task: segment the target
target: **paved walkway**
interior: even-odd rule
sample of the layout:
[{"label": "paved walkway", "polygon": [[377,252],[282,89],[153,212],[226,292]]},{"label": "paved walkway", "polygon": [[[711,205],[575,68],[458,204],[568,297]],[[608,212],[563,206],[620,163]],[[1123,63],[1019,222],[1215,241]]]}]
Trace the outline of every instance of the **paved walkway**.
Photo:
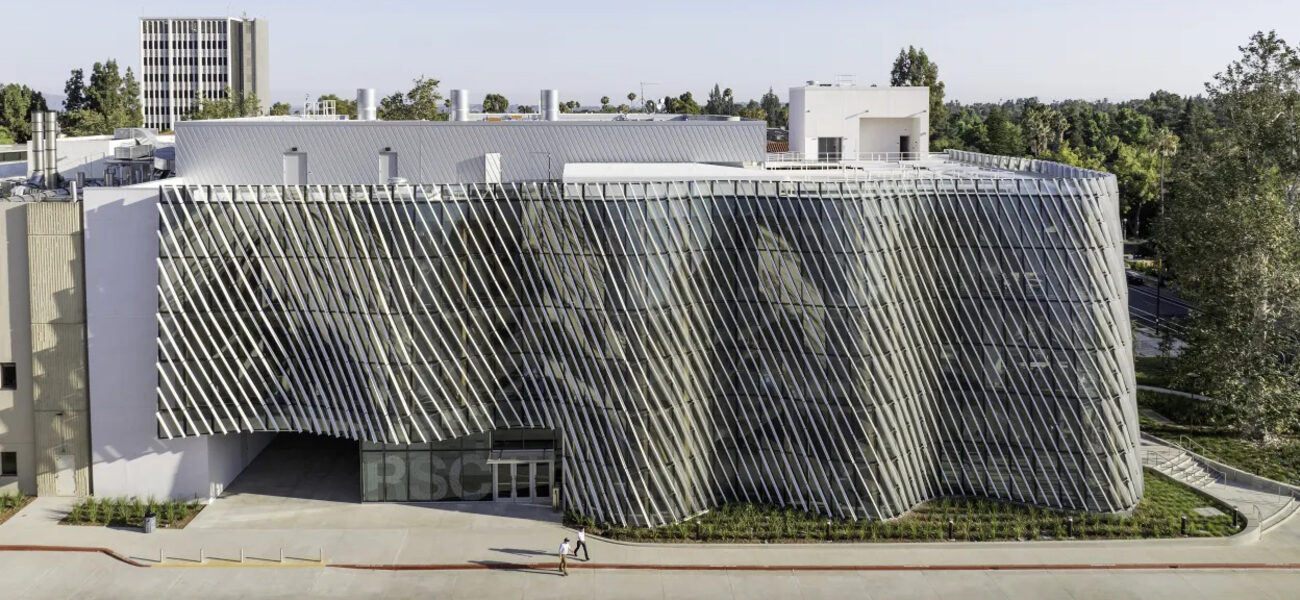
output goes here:
[{"label": "paved walkway", "polygon": [[[165,562],[175,564],[196,564],[201,552],[209,564],[237,562],[242,550],[249,563],[278,561],[281,548],[291,562],[324,558],[327,563],[360,565],[550,563],[561,538],[574,535],[541,507],[479,503],[460,505],[357,504],[288,499],[260,519],[254,515],[229,513],[220,499],[184,530],[163,530],[147,535],[134,530],[57,525],[69,504],[61,499],[40,498],[0,528],[0,545],[21,544],[105,547],[142,562]],[[993,542],[973,543],[733,545],[643,545],[591,540],[593,562],[633,565],[752,565],[769,567],[879,565],[908,566],[1082,564],[1173,564],[1208,563],[1263,564],[1300,563],[1300,530],[1292,520],[1258,542],[1244,545],[1222,538],[1194,538],[1165,540]],[[329,523],[323,527],[286,525],[304,517]],[[304,516],[294,516],[299,502]],[[275,515],[288,515],[282,523]]]},{"label": "paved walkway", "polygon": [[[1141,443],[1141,449],[1145,457],[1144,464],[1155,465],[1157,470],[1197,489],[1235,508],[1248,519],[1250,527],[1243,535],[1258,537],[1271,529],[1278,522],[1291,516],[1300,504],[1293,495],[1283,490],[1262,490],[1233,482],[1229,482],[1218,476],[1204,463],[1181,448],[1158,438],[1144,436]],[[1266,523],[1264,532],[1258,529]],[[1173,466],[1181,463],[1186,466],[1181,467]]]},{"label": "paved walkway", "polygon": [[[166,568],[135,568],[103,555],[0,551],[0,573],[24,573],[16,587],[1,588],[0,597],[146,597],[160,594],[221,597],[361,597],[383,592],[386,597],[585,597],[746,598],[853,597],[990,598],[1047,597],[1293,598],[1300,583],[1300,518],[1283,522],[1261,540],[1211,538],[1085,542],[1031,542],[748,545],[639,545],[591,539],[591,564],[574,561],[571,578],[556,577],[551,569],[560,540],[574,535],[545,507],[491,503],[437,504],[365,504],[323,493],[316,498],[286,497],[247,487],[210,505],[184,530],[163,530],[147,535],[134,530],[58,525],[73,503],[68,499],[41,497],[0,527],[0,544],[106,547],[138,564],[162,563]],[[340,568],[345,565],[392,567],[443,566],[445,571],[374,571]],[[1243,495],[1230,503],[1265,505],[1268,499]],[[1194,572],[1167,567],[1200,565]],[[1224,488],[1222,494],[1245,492]]]},{"label": "paved walkway", "polygon": [[403,598],[542,599],[793,600],[817,598],[963,600],[1056,599],[1154,599],[1191,600],[1210,599],[1293,600],[1300,585],[1300,574],[1293,571],[1190,571],[1186,570],[1035,572],[1011,571],[959,572],[882,572],[819,573],[799,572],[694,572],[574,570],[569,578],[548,573],[519,571],[430,572],[369,572],[340,569],[127,569],[108,559],[86,556],[44,557],[34,553],[0,553],[0,597],[33,600],[55,599],[226,598],[245,600],[256,598]]}]

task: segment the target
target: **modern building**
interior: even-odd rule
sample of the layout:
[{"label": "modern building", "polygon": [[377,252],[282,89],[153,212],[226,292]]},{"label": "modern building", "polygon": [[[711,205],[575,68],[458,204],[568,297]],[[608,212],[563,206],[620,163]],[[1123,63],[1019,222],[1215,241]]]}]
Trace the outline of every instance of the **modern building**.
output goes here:
[{"label": "modern building", "polygon": [[913,158],[928,154],[929,87],[868,87],[808,81],[808,85],[789,88],[789,135],[790,153],[811,160],[859,160]]},{"label": "modern building", "polygon": [[203,18],[147,17],[140,19],[141,83],[144,126],[162,131],[170,130],[196,107],[197,99],[223,98],[228,91],[240,97],[256,93],[263,114],[269,113],[269,25],[266,19],[240,18]]},{"label": "modern building", "polygon": [[[28,283],[30,334],[15,334],[0,362],[17,362],[20,409],[0,416],[46,412],[71,421],[58,440],[0,439],[39,480],[71,460],[73,480],[88,465],[96,495],[210,496],[218,494],[278,432],[305,432],[358,442],[362,499],[370,501],[485,500],[552,503],[612,523],[659,524],[678,521],[728,501],[770,502],[850,518],[892,518],[931,498],[960,494],[1095,512],[1131,510],[1143,494],[1116,182],[1111,175],[1044,162],[956,152],[899,160],[842,160],[833,165],[764,154],[764,122],[658,117],[567,118],[545,111],[530,121],[405,122],[253,119],[177,124],[177,179],[134,186],[87,189],[81,210],[82,253],[62,259],[33,245],[72,231],[43,215],[43,203],[20,204],[25,220],[28,273],[84,261],[84,282]],[[85,352],[88,419],[76,394],[44,385],[52,356],[72,356],[72,347]],[[41,313],[50,293],[83,312]],[[46,324],[63,327],[51,341]]]}]

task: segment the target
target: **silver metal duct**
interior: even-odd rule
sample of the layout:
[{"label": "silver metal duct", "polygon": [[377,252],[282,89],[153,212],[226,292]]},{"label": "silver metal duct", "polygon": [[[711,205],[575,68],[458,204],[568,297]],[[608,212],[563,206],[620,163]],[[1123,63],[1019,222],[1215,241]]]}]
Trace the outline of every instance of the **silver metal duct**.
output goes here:
[{"label": "silver metal duct", "polygon": [[29,147],[30,169],[29,176],[44,175],[44,120],[43,113],[34,111],[31,115],[31,126],[32,134]]},{"label": "silver metal duct", "polygon": [[46,187],[57,187],[58,166],[57,149],[57,138],[59,130],[56,111],[44,112],[44,149],[45,153],[44,164],[46,175]]},{"label": "silver metal duct", "polygon": [[552,89],[541,89],[540,111],[546,121],[558,121],[560,112],[559,106],[560,104],[558,90]]},{"label": "silver metal duct", "polygon": [[377,120],[377,113],[376,92],[374,88],[359,88],[357,91],[357,119],[364,121],[372,121]]},{"label": "silver metal duct", "polygon": [[452,118],[453,121],[469,121],[469,90],[465,89],[452,89],[451,96],[453,109]]}]

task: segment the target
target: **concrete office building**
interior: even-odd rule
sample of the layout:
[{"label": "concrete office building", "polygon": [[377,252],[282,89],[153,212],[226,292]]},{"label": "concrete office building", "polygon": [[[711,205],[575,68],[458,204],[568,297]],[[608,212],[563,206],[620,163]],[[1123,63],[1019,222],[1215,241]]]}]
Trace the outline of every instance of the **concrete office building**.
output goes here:
[{"label": "concrete office building", "polygon": [[929,87],[869,87],[811,82],[806,85],[789,89],[789,141],[791,154],[810,160],[857,160],[917,158],[929,152]]},{"label": "concrete office building", "polygon": [[657,116],[646,120],[474,122],[462,122],[351,122],[263,119],[178,124],[178,178],[161,184],[88,190],[83,204],[91,450],[95,494],[216,495],[277,432],[305,432],[358,441],[362,500],[383,501],[483,500],[549,502],[614,523],[657,524],[678,521],[729,500],[772,502],[852,518],[891,518],[932,497],[971,495],[1070,509],[1121,511],[1134,507],[1142,492],[1132,359],[1114,176],[1044,162],[952,152],[910,161],[845,161],[833,168],[764,155],[764,123]]},{"label": "concrete office building", "polygon": [[263,114],[269,112],[269,25],[265,19],[148,17],[140,19],[141,83],[144,126],[162,131],[169,130],[193,110],[199,98],[223,98],[227,90],[239,97],[256,93]]}]

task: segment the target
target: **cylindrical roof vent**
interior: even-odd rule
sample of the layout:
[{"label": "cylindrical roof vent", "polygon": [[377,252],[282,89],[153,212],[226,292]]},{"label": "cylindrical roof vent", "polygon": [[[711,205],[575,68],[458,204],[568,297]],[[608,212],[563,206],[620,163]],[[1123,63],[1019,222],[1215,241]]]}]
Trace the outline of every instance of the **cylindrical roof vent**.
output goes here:
[{"label": "cylindrical roof vent", "polygon": [[357,116],[358,120],[367,121],[372,121],[377,119],[377,115],[376,92],[374,88],[359,88],[357,91]]},{"label": "cylindrical roof vent", "polygon": [[57,148],[57,138],[59,131],[56,111],[44,112],[44,135],[46,182],[47,187],[51,189],[57,184],[58,165]]},{"label": "cylindrical roof vent", "polygon": [[544,119],[550,121],[558,121],[560,118],[560,103],[558,90],[552,89],[541,89],[540,110]]},{"label": "cylindrical roof vent", "polygon": [[465,89],[453,89],[451,93],[452,105],[453,110],[452,117],[452,121],[469,121],[469,109],[470,105],[469,94],[469,90]]},{"label": "cylindrical roof vent", "polygon": [[29,160],[31,167],[29,175],[44,175],[44,159],[45,155],[44,142],[44,119],[43,112],[31,112],[31,128],[32,134],[30,140]]}]

